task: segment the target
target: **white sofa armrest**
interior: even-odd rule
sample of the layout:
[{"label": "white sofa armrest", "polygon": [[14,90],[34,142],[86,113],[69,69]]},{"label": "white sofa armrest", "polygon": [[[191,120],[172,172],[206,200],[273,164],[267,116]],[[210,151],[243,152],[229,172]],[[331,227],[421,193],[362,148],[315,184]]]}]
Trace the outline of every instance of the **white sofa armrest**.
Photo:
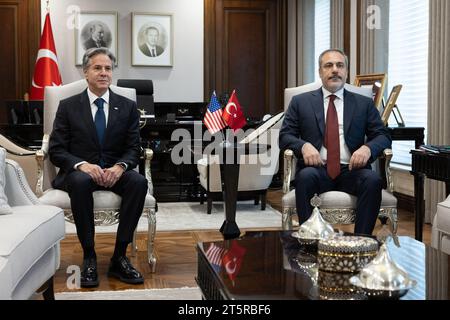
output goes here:
[{"label": "white sofa armrest", "polygon": [[8,204],[11,206],[35,205],[39,203],[38,199],[32,191],[27,182],[24,172],[20,166],[15,161],[10,159],[6,159],[5,174],[6,182],[5,189],[5,193],[8,199]]}]

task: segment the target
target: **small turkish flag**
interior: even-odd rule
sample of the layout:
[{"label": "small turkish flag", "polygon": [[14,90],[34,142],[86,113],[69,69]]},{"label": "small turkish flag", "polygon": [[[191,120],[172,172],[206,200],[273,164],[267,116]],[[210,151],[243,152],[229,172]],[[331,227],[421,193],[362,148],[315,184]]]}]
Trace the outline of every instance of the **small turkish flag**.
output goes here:
[{"label": "small turkish flag", "polygon": [[36,60],[30,95],[30,100],[43,100],[44,96],[44,90],[45,86],[58,86],[62,84],[61,76],[59,70],[55,46],[52,31],[49,13],[46,14],[44,28],[41,37],[39,49]]},{"label": "small turkish flag", "polygon": [[235,90],[233,90],[232,94],[222,114],[223,119],[231,129],[235,132],[245,126],[247,122],[242,111],[242,109],[236,95]]},{"label": "small turkish flag", "polygon": [[241,268],[244,256],[246,252],[246,249],[240,246],[236,240],[233,240],[230,248],[224,255],[222,259],[222,263],[228,276],[234,285],[234,281],[238,274]]}]

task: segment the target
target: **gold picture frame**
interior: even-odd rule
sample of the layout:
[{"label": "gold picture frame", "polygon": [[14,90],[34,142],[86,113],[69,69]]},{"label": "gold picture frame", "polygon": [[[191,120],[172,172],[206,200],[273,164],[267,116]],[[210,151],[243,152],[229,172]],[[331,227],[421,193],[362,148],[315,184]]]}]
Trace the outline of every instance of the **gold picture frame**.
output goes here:
[{"label": "gold picture frame", "polygon": [[[392,88],[384,109],[382,113],[381,118],[385,126],[386,125],[387,125],[390,116],[396,106],[396,102],[401,91],[402,87],[402,85],[397,85]],[[396,119],[397,121],[397,116]]]},{"label": "gold picture frame", "polygon": [[385,88],[387,81],[387,74],[379,73],[381,74],[377,74],[357,75],[355,78],[354,85],[361,87],[371,87],[373,92],[373,99],[376,107],[379,111],[382,106],[383,96]]}]

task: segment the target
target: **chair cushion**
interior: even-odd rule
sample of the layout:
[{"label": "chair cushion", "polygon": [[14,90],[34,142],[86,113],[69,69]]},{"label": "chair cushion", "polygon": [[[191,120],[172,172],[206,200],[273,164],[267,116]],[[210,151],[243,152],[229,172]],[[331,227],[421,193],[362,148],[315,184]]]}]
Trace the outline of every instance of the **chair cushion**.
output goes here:
[{"label": "chair cushion", "polygon": [[6,162],[5,164],[6,155],[6,151],[4,148],[0,148],[0,215],[4,215],[13,213],[11,208],[8,204],[8,200],[6,195],[5,192],[5,186],[6,182],[5,175],[5,170]]},{"label": "chair cushion", "polygon": [[436,219],[435,217],[436,224],[436,228],[442,232],[446,233],[446,234],[450,235],[450,196],[445,200],[437,204]]},{"label": "chair cushion", "polygon": [[7,263],[10,274],[11,288],[15,288],[15,285],[40,258],[46,252],[57,243],[65,237],[65,224],[63,211],[59,208],[53,206],[41,205],[29,205],[12,207],[13,214],[0,216],[0,258],[7,259]]},{"label": "chair cushion", "polygon": [[[93,192],[94,204],[94,210],[111,209],[118,209],[120,206],[121,200],[120,196],[110,191],[101,190]],[[44,193],[39,199],[40,203],[50,205],[56,206],[64,209],[68,209],[71,207],[70,202],[70,198],[67,192],[57,189],[47,189]],[[154,207],[156,202],[153,196],[147,193],[146,197],[144,207]]]},{"label": "chair cushion", "polygon": [[[347,208],[356,208],[357,197],[344,192],[336,191],[331,191],[320,194],[320,197],[322,201],[320,208],[327,209],[334,208],[338,209]],[[390,193],[385,190],[382,190],[382,202],[381,207],[392,207],[396,208],[397,204],[397,199]],[[282,207],[296,207],[295,198],[295,189],[282,197]]]}]

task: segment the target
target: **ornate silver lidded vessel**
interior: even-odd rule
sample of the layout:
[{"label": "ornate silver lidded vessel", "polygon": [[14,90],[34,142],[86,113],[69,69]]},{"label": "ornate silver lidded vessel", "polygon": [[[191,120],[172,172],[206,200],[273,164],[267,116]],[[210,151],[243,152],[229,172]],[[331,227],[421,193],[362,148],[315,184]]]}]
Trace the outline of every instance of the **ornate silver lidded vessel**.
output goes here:
[{"label": "ornate silver lidded vessel", "polygon": [[358,272],[372,260],[377,256],[378,248],[378,242],[372,238],[359,236],[339,236],[337,235],[328,239],[320,240],[318,244],[318,255],[319,269],[323,271],[343,273],[344,272]]},{"label": "ornate silver lidded vessel", "polygon": [[389,299],[398,299],[407,293],[407,291],[415,286],[417,282],[409,277],[408,273],[405,271],[392,260],[389,254],[386,244],[383,244],[380,249],[378,255],[367,265],[361,270],[359,274],[350,278],[350,283],[361,288],[370,298]]},{"label": "ornate silver lidded vessel", "polygon": [[332,226],[322,218],[322,216],[318,208],[320,206],[321,202],[320,198],[316,195],[311,199],[311,204],[314,208],[311,217],[305,222],[301,225],[298,231],[293,233],[292,236],[298,239],[301,244],[308,244],[306,245],[316,244],[321,239],[325,239],[329,237],[335,233]]}]

